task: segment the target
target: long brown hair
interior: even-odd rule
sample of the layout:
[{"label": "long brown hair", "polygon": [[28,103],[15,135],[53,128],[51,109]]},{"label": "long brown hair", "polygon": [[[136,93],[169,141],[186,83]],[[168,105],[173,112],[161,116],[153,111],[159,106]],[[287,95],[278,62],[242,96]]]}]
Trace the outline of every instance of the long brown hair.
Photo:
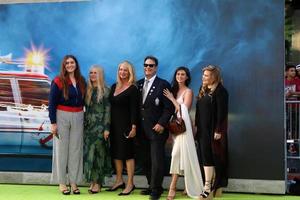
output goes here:
[{"label": "long brown hair", "polygon": [[175,99],[177,98],[177,94],[179,90],[179,86],[177,80],[176,81],[176,76],[178,71],[182,70],[186,73],[187,79],[185,82],[185,86],[187,86],[188,87],[191,81],[191,77],[190,72],[188,68],[184,66],[181,66],[177,68],[173,76],[172,85],[171,90],[173,95]]},{"label": "long brown hair", "polygon": [[202,69],[202,73],[205,73],[203,72],[207,71],[211,72],[211,74],[213,78],[213,84],[211,88],[209,89],[207,85],[202,85],[199,90],[199,94],[198,94],[197,98],[201,98],[208,92],[210,94],[212,94],[215,90],[218,85],[218,84],[222,84],[221,71],[219,67],[212,65],[208,65]]},{"label": "long brown hair", "polygon": [[[103,98],[106,88],[106,84],[105,84],[103,68],[101,66],[97,65],[92,65],[91,69],[90,67],[90,72],[94,69],[97,73],[97,79],[96,81],[97,85],[96,87],[97,91],[97,103],[99,103]],[[85,101],[87,105],[90,105],[92,93],[94,87],[89,77],[87,85]]]},{"label": "long brown hair", "polygon": [[84,96],[85,88],[85,81],[80,71],[80,67],[78,63],[78,61],[75,56],[71,55],[65,55],[63,59],[61,64],[61,68],[59,78],[62,83],[62,87],[64,99],[68,100],[69,98],[69,92],[68,88],[69,82],[69,76],[67,71],[65,67],[66,63],[66,60],[70,58],[74,60],[76,65],[76,68],[74,72],[74,76],[78,84],[82,94],[82,98]]}]

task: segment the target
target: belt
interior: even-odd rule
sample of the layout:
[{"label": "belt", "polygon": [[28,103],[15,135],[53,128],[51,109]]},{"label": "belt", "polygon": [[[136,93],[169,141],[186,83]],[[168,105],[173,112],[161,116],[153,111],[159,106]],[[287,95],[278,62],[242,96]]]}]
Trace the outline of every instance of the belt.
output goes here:
[{"label": "belt", "polygon": [[70,106],[58,105],[57,108],[59,110],[70,112],[79,112],[83,111],[83,106],[76,107],[72,106]]}]

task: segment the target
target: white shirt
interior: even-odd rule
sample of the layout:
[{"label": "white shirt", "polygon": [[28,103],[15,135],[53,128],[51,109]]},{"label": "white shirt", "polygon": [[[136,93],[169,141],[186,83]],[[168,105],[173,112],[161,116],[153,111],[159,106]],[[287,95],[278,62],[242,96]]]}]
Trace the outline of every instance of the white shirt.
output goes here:
[{"label": "white shirt", "polygon": [[147,96],[148,94],[148,93],[156,77],[156,75],[154,75],[154,76],[149,79],[149,80],[145,77],[144,84],[147,79],[149,81],[148,86],[148,87],[146,91]]}]

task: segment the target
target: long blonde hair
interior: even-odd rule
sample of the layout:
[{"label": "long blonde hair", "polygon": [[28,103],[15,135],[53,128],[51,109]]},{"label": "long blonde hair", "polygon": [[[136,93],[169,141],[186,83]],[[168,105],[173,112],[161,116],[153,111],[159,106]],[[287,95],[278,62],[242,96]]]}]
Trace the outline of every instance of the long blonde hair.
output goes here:
[{"label": "long blonde hair", "polygon": [[119,76],[119,70],[122,65],[126,67],[128,69],[129,75],[128,84],[131,85],[135,83],[136,81],[135,73],[133,64],[126,60],[122,62],[118,65],[117,80],[116,88],[120,88],[122,87],[122,83]]},{"label": "long blonde hair", "polygon": [[202,85],[199,90],[198,98],[202,98],[208,90],[210,95],[211,94],[212,94],[220,83],[222,84],[221,71],[219,67],[213,65],[209,65],[205,67],[202,70],[203,74],[206,71],[212,72],[211,73],[213,79],[213,83],[211,88],[208,88],[208,86],[202,84]]},{"label": "long blonde hair", "polygon": [[[106,86],[104,79],[104,74],[103,69],[101,66],[97,65],[92,65],[89,71],[90,72],[93,70],[95,70],[97,74],[96,84],[97,92],[97,104],[103,98]],[[87,86],[87,90],[86,94],[85,101],[87,105],[90,105],[92,93],[94,87],[89,76]]]}]

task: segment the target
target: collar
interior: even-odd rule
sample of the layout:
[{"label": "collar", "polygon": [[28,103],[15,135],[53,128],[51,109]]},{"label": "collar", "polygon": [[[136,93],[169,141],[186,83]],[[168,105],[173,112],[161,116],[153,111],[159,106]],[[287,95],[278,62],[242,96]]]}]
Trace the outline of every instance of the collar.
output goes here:
[{"label": "collar", "polygon": [[145,77],[144,81],[148,80],[150,84],[151,83],[152,83],[156,77],[158,75],[154,75],[154,76],[149,79],[148,79]]}]

